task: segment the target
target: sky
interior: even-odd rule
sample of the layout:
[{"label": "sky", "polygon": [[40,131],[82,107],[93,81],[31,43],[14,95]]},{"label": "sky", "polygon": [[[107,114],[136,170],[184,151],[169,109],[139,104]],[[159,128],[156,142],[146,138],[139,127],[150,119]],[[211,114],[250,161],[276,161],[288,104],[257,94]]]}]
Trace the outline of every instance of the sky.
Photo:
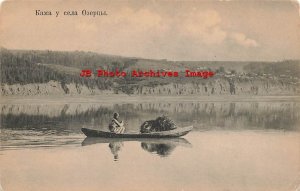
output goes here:
[{"label": "sky", "polygon": [[[289,59],[300,59],[300,19],[299,4],[295,1],[206,1],[139,0],[97,1],[64,1],[52,0],[26,1],[12,0],[2,2],[0,16],[0,45],[5,48],[12,49],[59,50],[74,51],[72,50],[91,51],[106,54],[157,59],[203,61],[221,61],[225,60],[234,61],[277,61]],[[96,11],[106,11],[108,15],[94,17],[81,15],[81,10]],[[48,16],[36,15],[36,10],[49,11],[54,15]],[[62,15],[64,11],[77,11],[77,16]],[[59,16],[55,17],[55,11],[60,11]]]}]

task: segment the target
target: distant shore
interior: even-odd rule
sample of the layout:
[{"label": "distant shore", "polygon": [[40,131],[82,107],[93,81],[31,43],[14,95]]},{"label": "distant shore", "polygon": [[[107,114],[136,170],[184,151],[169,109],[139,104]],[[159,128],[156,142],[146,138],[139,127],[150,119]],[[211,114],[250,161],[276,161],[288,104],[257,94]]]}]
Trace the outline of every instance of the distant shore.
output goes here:
[{"label": "distant shore", "polygon": [[280,101],[300,101],[300,96],[294,95],[296,96],[258,96],[234,95],[212,96],[194,96],[190,95],[182,96],[148,96],[144,95],[142,96],[130,95],[126,95],[109,94],[105,95],[83,96],[76,95],[54,96],[1,96],[0,104],[45,104],[78,103],[119,103],[142,102],[164,102],[166,101],[171,102],[175,101],[188,102],[196,102],[200,101],[211,102],[222,102],[226,101],[233,102],[257,102]]}]

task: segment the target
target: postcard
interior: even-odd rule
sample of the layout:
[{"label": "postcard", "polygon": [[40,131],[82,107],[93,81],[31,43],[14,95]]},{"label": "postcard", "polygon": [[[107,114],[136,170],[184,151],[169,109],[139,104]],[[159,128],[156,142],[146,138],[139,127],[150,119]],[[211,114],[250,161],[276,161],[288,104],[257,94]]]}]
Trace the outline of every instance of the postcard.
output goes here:
[{"label": "postcard", "polygon": [[187,0],[93,0],[89,1],[61,0],[9,0],[1,2],[0,17],[1,74],[0,103],[1,118],[0,171],[0,190],[8,191],[152,191],[300,191],[300,14],[299,1]]}]

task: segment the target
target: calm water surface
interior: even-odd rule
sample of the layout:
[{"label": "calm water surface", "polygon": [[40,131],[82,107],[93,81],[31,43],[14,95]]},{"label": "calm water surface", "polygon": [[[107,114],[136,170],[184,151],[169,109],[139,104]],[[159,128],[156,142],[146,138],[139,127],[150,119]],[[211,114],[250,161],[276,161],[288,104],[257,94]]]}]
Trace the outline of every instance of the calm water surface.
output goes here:
[{"label": "calm water surface", "polygon": [[[59,190],[142,190],[188,190],[219,190],[223,191],[236,190],[296,190],[300,182],[300,134],[299,130],[300,110],[300,103],[295,101],[257,102],[174,102],[169,102],[110,104],[89,104],[85,103],[63,104],[7,104],[1,105],[1,137],[0,160],[1,183],[3,190]],[[117,111],[126,123],[127,131],[138,131],[140,125],[143,121],[155,118],[160,115],[167,115],[175,121],[179,126],[194,125],[194,130],[183,138],[171,139],[115,139],[87,138],[79,131],[83,127],[106,130],[112,114]]]}]

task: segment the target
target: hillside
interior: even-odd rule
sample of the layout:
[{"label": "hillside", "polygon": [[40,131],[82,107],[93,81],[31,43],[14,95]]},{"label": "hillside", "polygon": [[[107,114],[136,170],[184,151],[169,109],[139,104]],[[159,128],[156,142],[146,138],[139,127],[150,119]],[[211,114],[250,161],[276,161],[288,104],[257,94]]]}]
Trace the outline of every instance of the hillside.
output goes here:
[{"label": "hillside", "polygon": [[[147,94],[158,95],[189,95],[193,94],[202,95],[230,95],[234,94],[239,95],[292,95],[299,94],[300,65],[300,61],[296,61],[290,60],[278,62],[251,62],[207,61],[180,61],[154,60],[138,58],[129,58],[111,55],[106,55],[89,52],[75,51],[74,52],[22,50],[9,50],[1,48],[1,95],[51,95],[78,94],[87,95],[100,94],[104,92],[115,93],[138,94],[143,95]],[[176,78],[164,77],[152,78],[146,77],[136,78],[129,75],[123,78],[113,77],[99,77],[93,76],[89,78],[84,78],[80,76],[81,69],[92,69],[95,75],[98,69],[113,71],[117,68],[121,71],[125,71],[129,72],[135,70],[184,71],[187,69],[195,71],[206,70],[213,71],[216,75],[211,79],[193,78],[189,78],[181,76]]]}]

